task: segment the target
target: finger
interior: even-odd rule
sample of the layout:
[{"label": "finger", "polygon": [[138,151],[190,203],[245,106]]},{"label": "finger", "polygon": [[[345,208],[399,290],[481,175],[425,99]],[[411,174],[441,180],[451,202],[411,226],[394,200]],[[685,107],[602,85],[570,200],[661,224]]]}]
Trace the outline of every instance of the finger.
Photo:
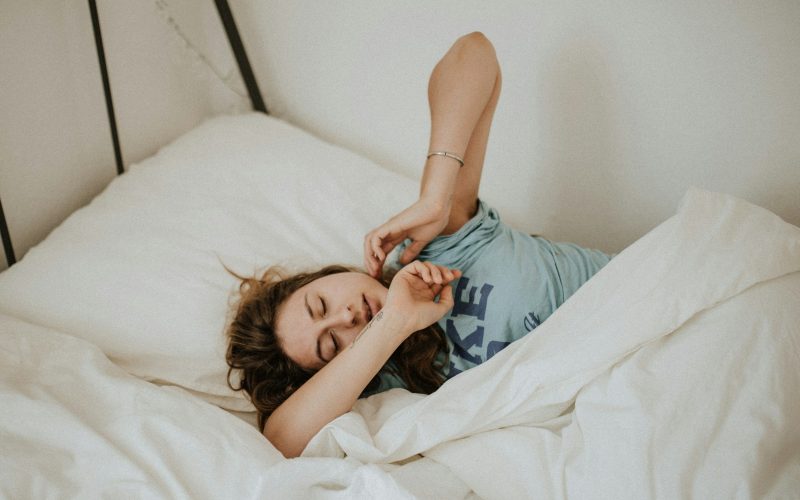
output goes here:
[{"label": "finger", "polygon": [[388,237],[382,242],[381,249],[384,254],[384,262],[388,258],[389,254],[403,241],[405,240],[405,235],[402,234],[397,237],[392,239]]},{"label": "finger", "polygon": [[369,272],[372,277],[376,279],[380,277],[383,267],[383,266],[382,262],[375,260],[377,261],[374,261],[371,268]]},{"label": "finger", "polygon": [[413,266],[418,276],[422,278],[427,284],[432,282],[430,271],[427,266],[423,263],[419,261],[414,261]]},{"label": "finger", "polygon": [[406,238],[401,235],[401,236],[391,239],[388,238],[383,241],[381,248],[386,255],[387,255],[400,243]]},{"label": "finger", "polygon": [[453,290],[452,286],[448,284],[443,288],[439,294],[439,299],[438,303],[440,307],[446,311],[447,310],[451,309],[454,305]]},{"label": "finger", "polygon": [[376,278],[380,275],[383,267],[383,263],[370,249],[369,257],[368,257],[370,265],[369,270],[370,275]]},{"label": "finger", "polygon": [[368,249],[372,266],[370,270],[372,275],[376,277],[378,276],[385,262],[387,253],[383,248],[382,242],[386,235],[386,230],[379,230],[374,232],[369,240]]},{"label": "finger", "polygon": [[370,240],[372,235],[371,231],[365,236],[363,244],[363,252],[364,264],[365,268],[369,274],[374,276],[375,272],[375,267],[374,256],[371,250]]},{"label": "finger", "polygon": [[385,258],[385,254],[381,248],[381,244],[386,235],[385,233],[381,232],[376,234],[375,234],[371,240],[371,248],[376,260],[378,260],[382,262]]},{"label": "finger", "polygon": [[461,270],[448,268],[444,266],[439,266],[442,270],[445,277],[445,282],[449,283],[457,279],[461,276]]},{"label": "finger", "polygon": [[435,282],[444,284],[448,283],[456,279],[460,275],[460,271],[453,269],[448,268],[447,266],[435,264],[430,262],[426,262],[426,265],[430,265],[432,274],[435,280],[438,275],[442,280]]},{"label": "finger", "polygon": [[422,241],[413,241],[404,251],[400,259],[400,264],[405,264],[412,261],[413,259],[417,257],[426,244],[426,242]]},{"label": "finger", "polygon": [[427,284],[431,284],[434,282],[431,274],[431,270],[430,267],[423,262],[422,264],[421,262],[421,274],[424,280]]},{"label": "finger", "polygon": [[427,263],[428,268],[429,267],[433,281],[438,284],[443,284],[443,279],[442,272],[437,265],[431,263]]},{"label": "finger", "polygon": [[381,248],[383,255],[382,259],[375,258],[380,262],[381,266],[385,264],[389,260],[391,252],[394,250],[397,245],[396,244],[384,243]]},{"label": "finger", "polygon": [[449,269],[443,266],[440,266],[439,268],[442,275],[443,281],[443,283],[448,283],[454,280],[455,278],[455,274]]}]

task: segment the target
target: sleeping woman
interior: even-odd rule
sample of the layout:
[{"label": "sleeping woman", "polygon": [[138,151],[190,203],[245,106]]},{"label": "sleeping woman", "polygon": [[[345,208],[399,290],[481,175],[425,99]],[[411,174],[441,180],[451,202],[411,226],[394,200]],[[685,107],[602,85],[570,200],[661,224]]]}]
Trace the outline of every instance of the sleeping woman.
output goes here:
[{"label": "sleeping woman", "polygon": [[[351,409],[358,398],[397,387],[428,395],[450,378],[485,361],[541,324],[572,294],[612,258],[608,254],[567,243],[556,243],[514,230],[501,221],[496,211],[477,196],[491,123],[501,90],[501,73],[492,43],[477,31],[459,38],[436,65],[429,79],[428,94],[431,117],[431,135],[418,200],[364,236],[364,270],[334,265],[310,272],[291,275],[272,267],[259,278],[241,278],[240,294],[234,317],[228,329],[228,379],[233,389],[246,391],[258,411],[258,424],[266,438],[287,457],[299,456],[312,437],[324,426]],[[230,382],[233,369],[242,373],[237,386]]]}]

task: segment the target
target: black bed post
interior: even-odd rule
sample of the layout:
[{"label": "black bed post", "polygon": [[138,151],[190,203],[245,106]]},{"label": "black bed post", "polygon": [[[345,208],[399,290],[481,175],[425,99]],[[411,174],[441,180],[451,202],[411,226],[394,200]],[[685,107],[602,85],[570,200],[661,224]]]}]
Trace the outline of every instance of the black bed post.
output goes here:
[{"label": "black bed post", "polygon": [[16,263],[16,260],[12,244],[9,230],[6,221],[2,206],[2,202],[0,200],[0,233],[2,236],[2,240],[8,268],[9,267]]},{"label": "black bed post", "polygon": [[[216,6],[238,65],[241,74],[247,88],[253,109],[268,114],[268,111],[263,100],[227,0],[215,0]],[[124,174],[124,169],[110,85],[102,39],[99,16],[95,0],[88,0],[99,64],[102,78],[108,116],[115,156],[118,175]],[[0,204],[0,232],[7,262],[9,267],[16,263],[11,237],[1,203]]]},{"label": "black bed post", "polygon": [[117,170],[117,174],[120,175],[124,172],[121,150],[117,129],[109,78],[108,74],[101,33],[99,17],[95,0],[88,0],[92,20],[94,36],[102,79],[108,116],[115,156]]},{"label": "black bed post", "polygon": [[242,42],[227,0],[215,0],[216,6],[224,27],[230,44],[235,56],[239,69],[241,75],[247,88],[253,109],[264,113],[269,114],[267,109],[264,103],[248,58]]}]

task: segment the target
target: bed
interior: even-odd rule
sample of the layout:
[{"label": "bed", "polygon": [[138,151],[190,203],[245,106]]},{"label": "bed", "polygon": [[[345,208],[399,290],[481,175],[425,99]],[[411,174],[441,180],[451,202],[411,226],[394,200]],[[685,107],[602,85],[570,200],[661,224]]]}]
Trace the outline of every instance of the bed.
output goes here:
[{"label": "bed", "polygon": [[433,395],[424,396],[397,389],[367,398],[322,430],[298,459],[287,460],[258,432],[249,402],[225,384],[224,330],[236,281],[222,266],[247,274],[274,263],[300,268],[331,262],[359,264],[362,234],[416,196],[417,183],[268,115],[254,113],[212,118],[114,180],[100,196],[75,213],[16,264],[0,274],[0,379],[3,495],[13,498],[58,497],[324,498],[331,497],[412,498],[788,498],[797,494],[800,478],[800,364],[800,230],[766,210],[725,194],[690,189],[674,215],[618,255],[535,331],[480,366],[451,379]]},{"label": "bed", "polygon": [[458,375],[428,397],[397,388],[362,400],[318,433],[299,458],[287,460],[257,431],[252,404],[226,384],[225,331],[236,281],[224,268],[251,275],[274,263],[298,269],[329,263],[360,265],[362,235],[415,199],[419,183],[265,113],[257,112],[211,118],[115,179],[89,205],[78,210],[0,277],[0,493],[7,498],[623,498],[798,498],[800,478],[800,229],[744,199],[695,188],[689,189],[672,216],[624,250],[533,332],[480,366]]}]

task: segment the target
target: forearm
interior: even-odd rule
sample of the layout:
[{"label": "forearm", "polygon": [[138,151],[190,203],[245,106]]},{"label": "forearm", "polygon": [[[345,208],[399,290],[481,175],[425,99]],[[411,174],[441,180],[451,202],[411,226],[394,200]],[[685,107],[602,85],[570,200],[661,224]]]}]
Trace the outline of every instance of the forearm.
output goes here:
[{"label": "forearm", "polygon": [[[448,151],[465,158],[472,134],[493,95],[500,71],[493,46],[483,35],[473,33],[459,39],[434,68],[429,81],[428,94],[431,117],[431,129],[429,151]],[[438,201],[448,208],[452,202],[459,178],[472,175],[461,169],[480,168],[481,164],[460,166],[458,162],[451,158],[435,155],[427,159],[420,187],[420,197]]]},{"label": "forearm", "polygon": [[400,257],[400,263],[409,262],[418,255],[427,244],[439,235],[454,233],[474,215],[478,206],[478,191],[491,122],[499,97],[501,85],[500,68],[491,42],[479,32],[460,37],[436,65],[429,80],[428,93],[431,116],[431,131],[429,151],[446,151],[462,157],[464,161],[463,167],[451,157],[434,155],[426,160],[420,187],[420,197],[415,203],[366,235],[364,242],[364,254],[365,266],[374,277],[379,275],[389,252],[406,239],[413,241],[405,249]]},{"label": "forearm", "polygon": [[296,391],[269,416],[264,429],[264,436],[287,457],[299,456],[312,437],[331,421],[350,410],[364,389],[410,332],[405,325],[406,320],[382,309],[364,329],[352,344],[342,351]]}]

